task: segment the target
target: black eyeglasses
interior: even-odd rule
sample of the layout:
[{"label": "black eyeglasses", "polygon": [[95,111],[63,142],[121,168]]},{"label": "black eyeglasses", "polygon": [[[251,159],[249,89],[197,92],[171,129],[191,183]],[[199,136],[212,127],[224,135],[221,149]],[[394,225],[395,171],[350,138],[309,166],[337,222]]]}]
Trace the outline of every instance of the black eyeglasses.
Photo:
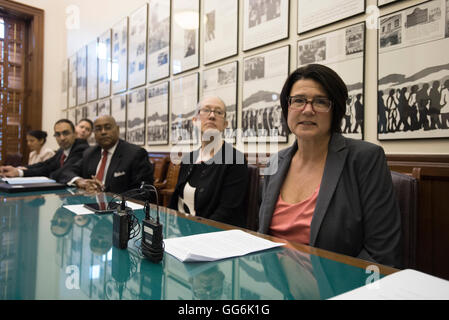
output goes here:
[{"label": "black eyeglasses", "polygon": [[332,101],[327,98],[323,97],[318,97],[311,100],[307,100],[307,98],[303,96],[289,96],[288,99],[288,104],[290,109],[297,111],[303,111],[305,107],[308,103],[310,103],[314,112],[329,112],[329,109],[330,111],[332,105]]},{"label": "black eyeglasses", "polygon": [[205,107],[206,108],[201,108],[199,112],[201,116],[209,116],[212,112],[216,115],[215,116],[222,118],[225,116],[225,112],[223,110],[219,109],[212,109]]},{"label": "black eyeglasses", "polygon": [[72,134],[72,132],[68,130],[64,130],[66,131],[59,132],[55,132],[53,136],[56,138],[60,137],[61,135],[66,137],[67,136],[71,134]]}]

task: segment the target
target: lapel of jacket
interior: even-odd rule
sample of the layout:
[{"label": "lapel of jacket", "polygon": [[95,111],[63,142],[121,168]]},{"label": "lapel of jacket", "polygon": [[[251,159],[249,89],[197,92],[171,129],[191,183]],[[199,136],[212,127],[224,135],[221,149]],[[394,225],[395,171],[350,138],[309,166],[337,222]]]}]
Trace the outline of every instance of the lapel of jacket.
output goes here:
[{"label": "lapel of jacket", "polygon": [[92,154],[92,158],[89,162],[88,160],[88,177],[86,178],[90,179],[92,175],[95,176],[96,174],[97,168],[99,164],[101,157],[101,147],[99,146],[97,146]]},{"label": "lapel of jacket", "polygon": [[347,152],[346,145],[343,135],[334,133],[331,138],[329,145],[328,153],[326,161],[320,189],[314,213],[311,224],[310,239],[310,245],[314,247],[320,227],[325,215],[331,199],[332,199],[334,193],[346,160]]},{"label": "lapel of jacket", "polygon": [[105,186],[107,189],[110,185],[111,179],[114,172],[116,172],[116,169],[120,163],[121,157],[122,157],[122,153],[123,141],[119,140],[118,144],[111,159],[106,175]]}]

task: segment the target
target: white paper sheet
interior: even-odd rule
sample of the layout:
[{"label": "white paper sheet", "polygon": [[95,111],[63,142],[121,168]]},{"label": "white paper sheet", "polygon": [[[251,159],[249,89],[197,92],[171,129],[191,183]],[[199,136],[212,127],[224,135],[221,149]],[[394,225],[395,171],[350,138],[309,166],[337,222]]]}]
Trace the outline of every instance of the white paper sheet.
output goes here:
[{"label": "white paper sheet", "polygon": [[250,234],[240,230],[230,230],[226,231],[222,231],[175,238],[168,239],[164,239],[165,251],[171,255],[184,262],[203,261],[215,261],[231,257],[242,256],[250,253],[268,249],[284,245],[284,243],[276,243]]},{"label": "white paper sheet", "polygon": [[[77,215],[94,214],[94,212],[88,208],[84,207],[84,204],[78,204],[76,205],[68,205],[62,206],[65,208],[71,211]],[[133,210],[138,210],[143,209],[144,206],[140,204],[129,201],[126,201],[127,208],[128,207],[129,207]]]},{"label": "white paper sheet", "polygon": [[39,183],[56,182],[56,181],[47,177],[43,176],[37,176],[35,177],[24,177],[6,178],[2,178],[3,181],[13,185],[14,184],[24,184]]},{"label": "white paper sheet", "polygon": [[377,281],[332,298],[330,300],[449,300],[449,281],[445,280],[411,269],[406,269],[387,276]]}]

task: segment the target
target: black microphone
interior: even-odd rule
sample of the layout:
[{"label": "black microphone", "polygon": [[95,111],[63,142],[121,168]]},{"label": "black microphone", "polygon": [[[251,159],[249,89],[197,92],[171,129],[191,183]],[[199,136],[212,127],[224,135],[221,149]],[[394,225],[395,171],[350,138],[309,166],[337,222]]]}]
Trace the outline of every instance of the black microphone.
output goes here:
[{"label": "black microphone", "polygon": [[113,246],[120,249],[126,249],[128,245],[129,235],[130,232],[129,227],[129,213],[133,210],[126,206],[126,202],[124,196],[122,196],[122,201],[116,212],[113,213]]}]

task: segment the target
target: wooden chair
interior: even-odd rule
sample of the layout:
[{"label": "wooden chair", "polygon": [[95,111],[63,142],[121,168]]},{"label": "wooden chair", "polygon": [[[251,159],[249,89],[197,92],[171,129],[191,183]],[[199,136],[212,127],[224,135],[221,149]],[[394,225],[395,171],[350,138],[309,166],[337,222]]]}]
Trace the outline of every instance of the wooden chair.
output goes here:
[{"label": "wooden chair", "polygon": [[180,168],[181,164],[175,164],[171,161],[168,166],[166,177],[162,184],[160,186],[160,190],[159,192],[160,198],[159,200],[164,207],[166,207],[169,205],[171,197],[173,193],[177,183]]},{"label": "wooden chair", "polygon": [[22,154],[18,153],[7,153],[3,162],[3,165],[10,165],[14,167],[21,166],[22,164],[23,158]]},{"label": "wooden chair", "polygon": [[153,177],[154,175],[154,185],[158,191],[160,190],[164,180],[165,180],[170,160],[168,156],[164,156],[166,157],[150,158],[150,162],[153,164],[154,170]]}]

